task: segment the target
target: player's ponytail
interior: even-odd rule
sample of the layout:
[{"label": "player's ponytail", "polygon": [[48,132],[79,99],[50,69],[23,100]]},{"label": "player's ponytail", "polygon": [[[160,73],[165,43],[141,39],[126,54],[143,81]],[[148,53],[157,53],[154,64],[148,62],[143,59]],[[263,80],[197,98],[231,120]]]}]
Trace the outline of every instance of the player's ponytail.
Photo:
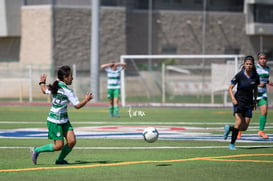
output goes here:
[{"label": "player's ponytail", "polygon": [[55,80],[53,84],[49,84],[49,86],[48,86],[50,91],[51,91],[52,94],[57,94],[58,88],[59,90],[58,80],[56,80],[56,82]]}]

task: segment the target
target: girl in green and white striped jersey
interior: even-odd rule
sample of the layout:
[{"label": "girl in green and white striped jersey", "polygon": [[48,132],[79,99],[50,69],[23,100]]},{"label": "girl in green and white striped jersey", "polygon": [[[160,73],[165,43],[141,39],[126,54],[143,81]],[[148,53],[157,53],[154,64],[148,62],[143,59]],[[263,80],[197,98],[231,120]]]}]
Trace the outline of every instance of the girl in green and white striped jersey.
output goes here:
[{"label": "girl in green and white striped jersey", "polygon": [[114,63],[109,63],[101,65],[101,69],[104,69],[107,73],[107,87],[108,91],[107,98],[108,98],[110,103],[109,107],[110,117],[119,117],[119,106],[118,106],[120,94],[120,72],[125,68],[126,64],[127,63],[116,63],[112,62]]},{"label": "girl in green and white striped jersey", "polygon": [[266,139],[270,138],[264,133],[264,131],[267,119],[268,101],[267,89],[267,85],[273,86],[273,83],[269,81],[270,69],[267,65],[267,58],[265,53],[258,53],[257,57],[258,59],[258,63],[256,66],[257,73],[259,74],[260,78],[260,84],[258,87],[258,97],[257,95],[258,104],[257,104],[260,108],[261,116],[260,114],[259,123],[259,130],[258,135]]},{"label": "girl in green and white striped jersey", "polygon": [[[79,109],[86,105],[92,98],[92,93],[87,93],[82,101],[79,101],[73,90],[68,87],[68,85],[71,85],[73,78],[71,68],[68,66],[62,66],[58,71],[58,79],[51,85],[46,86],[46,81],[47,75],[42,73],[39,83],[42,93],[46,94],[50,94],[52,98],[52,106],[49,113],[47,118],[48,134],[48,138],[54,140],[54,144],[49,144],[34,148],[32,152],[32,160],[34,164],[37,164],[37,158],[41,152],[52,152],[61,150],[60,154],[56,160],[55,164],[67,164],[67,161],[63,159],[69,154],[76,143],[76,138],[71,124],[67,112],[67,108],[70,102],[77,109]],[[64,145],[64,137],[67,143]]]}]

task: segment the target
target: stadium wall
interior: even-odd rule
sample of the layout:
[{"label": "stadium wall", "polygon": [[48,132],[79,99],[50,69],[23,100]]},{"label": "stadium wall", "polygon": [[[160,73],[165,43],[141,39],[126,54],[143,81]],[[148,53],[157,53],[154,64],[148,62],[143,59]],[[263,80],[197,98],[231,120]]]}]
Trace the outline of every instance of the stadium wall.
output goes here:
[{"label": "stadium wall", "polygon": [[[51,6],[27,6],[22,9],[22,32],[21,55],[20,59],[22,63],[39,63],[52,64],[54,68],[64,64],[72,65],[76,64],[77,68],[83,72],[89,72],[90,68],[90,17],[90,8],[76,8],[57,6],[54,10],[54,15]],[[100,30],[100,58],[101,62],[110,62],[115,60],[118,61],[121,54],[126,54],[125,17],[125,12],[124,8],[119,8],[115,10],[104,8],[102,8],[100,17],[101,21]]]},{"label": "stadium wall", "polygon": [[45,5],[45,6],[22,6],[21,17],[22,17],[21,22],[22,26],[21,35],[20,61],[21,64],[51,64],[53,51],[52,48],[52,37],[51,24],[52,18],[51,20],[52,12],[50,6]]},{"label": "stadium wall", "polygon": [[[22,29],[21,56],[20,61],[33,63],[37,62],[53,63],[53,68],[63,64],[77,64],[78,69],[89,73],[90,65],[90,8],[65,6],[56,6],[53,15],[51,6],[27,6],[22,8]],[[105,63],[111,61],[118,61],[119,55],[132,54],[148,54],[148,16],[147,11],[141,10],[132,10],[128,11],[124,8],[108,8],[102,7],[100,11],[100,62]],[[153,54],[202,54],[202,12],[194,11],[162,11],[153,11],[153,17],[152,50]],[[258,37],[252,36],[247,36],[245,32],[245,17],[243,13],[236,13],[208,12],[207,16],[205,54],[237,54],[235,53],[256,55],[259,48]],[[272,37],[267,37],[264,42],[266,48],[267,40],[272,40]],[[175,52],[165,52],[169,48],[174,48]],[[52,17],[54,15],[54,23]]]},{"label": "stadium wall", "polygon": [[[55,66],[63,65],[65,61],[68,64],[76,64],[77,68],[83,72],[89,73],[90,68],[90,22],[90,8],[78,8],[56,7],[55,14],[55,45],[54,54]],[[99,56],[101,62],[106,62],[119,61],[119,56],[126,53],[126,36],[125,27],[126,22],[125,9],[123,8],[110,9],[106,8],[101,8],[100,13],[100,28],[99,32],[100,36],[100,52]]]},{"label": "stadium wall", "polygon": [[[153,54],[202,54],[202,12],[194,11],[164,11],[162,10],[153,12],[153,32],[152,36],[153,42]],[[205,53],[208,54],[253,54],[255,55],[259,48],[259,43],[253,42],[255,37],[247,36],[245,32],[245,15],[242,13],[233,13],[211,12],[207,12],[206,36]],[[127,35],[128,49],[127,54],[148,54],[147,39],[148,41],[147,25],[148,25],[146,12],[137,10],[130,13],[129,19],[130,25],[130,30]],[[174,48],[175,52],[165,52],[169,48]],[[234,51],[238,50],[238,52]]]},{"label": "stadium wall", "polygon": [[[89,90],[90,50],[90,29],[91,25],[90,17],[91,15],[90,8],[82,7],[60,6],[54,7],[54,14],[51,6],[44,5],[42,6],[23,6],[21,10],[21,36],[20,61],[18,64],[29,65],[27,64],[46,65],[54,70],[59,66],[65,64],[71,65],[75,64],[77,68],[77,73],[82,85],[79,85],[84,91]],[[111,8],[101,7],[100,12],[100,64],[113,61],[118,61],[120,55],[129,54],[147,54],[148,48],[148,12],[144,10],[131,10],[129,11],[124,8]],[[153,32],[152,36],[153,50],[153,54],[163,54],[166,47],[175,47],[177,51],[173,54],[200,54],[202,51],[202,12],[194,11],[153,11]],[[245,18],[244,13],[207,12],[206,47],[206,54],[234,54],[236,50],[243,54],[250,54],[255,56],[259,48],[258,37],[252,36],[247,36],[245,32]],[[137,79],[132,76],[127,80],[132,81],[127,83],[132,90],[128,92],[135,92],[135,95],[145,93],[145,89],[140,86],[134,86]],[[104,76],[101,76],[101,95],[105,96],[105,91]],[[272,36],[264,38],[265,47],[273,41]],[[33,92],[34,96],[40,96],[39,90]],[[130,67],[127,67],[127,76],[130,76]],[[160,91],[153,87],[154,92],[159,93]],[[36,75],[38,82],[40,70]],[[21,89],[27,94],[27,88]],[[2,78],[7,80],[8,75]]]}]

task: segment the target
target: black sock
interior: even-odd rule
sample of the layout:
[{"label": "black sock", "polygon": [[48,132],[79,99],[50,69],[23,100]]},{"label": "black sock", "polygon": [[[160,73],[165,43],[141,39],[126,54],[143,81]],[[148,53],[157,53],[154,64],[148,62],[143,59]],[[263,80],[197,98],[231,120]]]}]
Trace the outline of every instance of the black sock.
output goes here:
[{"label": "black sock", "polygon": [[230,126],[229,131],[233,131],[234,127],[235,126]]},{"label": "black sock", "polygon": [[235,142],[236,142],[239,130],[239,129],[232,127],[231,128],[232,133],[231,140],[231,144],[235,144]]}]

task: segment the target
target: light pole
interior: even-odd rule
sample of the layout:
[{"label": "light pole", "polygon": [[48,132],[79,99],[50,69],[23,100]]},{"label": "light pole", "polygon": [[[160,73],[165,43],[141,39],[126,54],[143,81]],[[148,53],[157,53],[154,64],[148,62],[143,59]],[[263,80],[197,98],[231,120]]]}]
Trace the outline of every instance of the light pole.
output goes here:
[{"label": "light pole", "polygon": [[[202,18],[203,16],[202,21],[202,55],[205,55],[206,51],[206,27],[207,5],[207,0],[203,0],[203,9]],[[201,64],[203,68],[202,71],[202,90],[201,101],[203,104],[204,98],[204,93],[205,71],[204,66],[205,68],[205,60],[206,59],[202,58],[202,62]]]},{"label": "light pole", "polygon": [[92,18],[91,25],[91,40],[90,44],[91,46],[90,73],[90,85],[93,95],[93,101],[95,102],[99,101],[100,97],[99,82],[99,12],[100,0],[91,0],[91,10],[92,10],[91,14]]},{"label": "light pole", "polygon": [[261,26],[258,31],[259,31],[260,47],[260,52],[263,52],[263,36],[264,30]]},{"label": "light pole", "polygon": [[[148,11],[148,55],[151,55],[152,53],[152,40],[153,42],[152,33],[152,7],[153,3],[152,5],[152,0],[149,0]],[[149,57],[148,62],[148,69],[151,70],[152,70],[152,61]]]},{"label": "light pole", "polygon": [[202,54],[204,55],[206,51],[205,47],[206,45],[206,17],[207,11],[206,13],[207,9],[207,0],[203,0],[203,14],[202,18],[203,16],[202,21]]}]

